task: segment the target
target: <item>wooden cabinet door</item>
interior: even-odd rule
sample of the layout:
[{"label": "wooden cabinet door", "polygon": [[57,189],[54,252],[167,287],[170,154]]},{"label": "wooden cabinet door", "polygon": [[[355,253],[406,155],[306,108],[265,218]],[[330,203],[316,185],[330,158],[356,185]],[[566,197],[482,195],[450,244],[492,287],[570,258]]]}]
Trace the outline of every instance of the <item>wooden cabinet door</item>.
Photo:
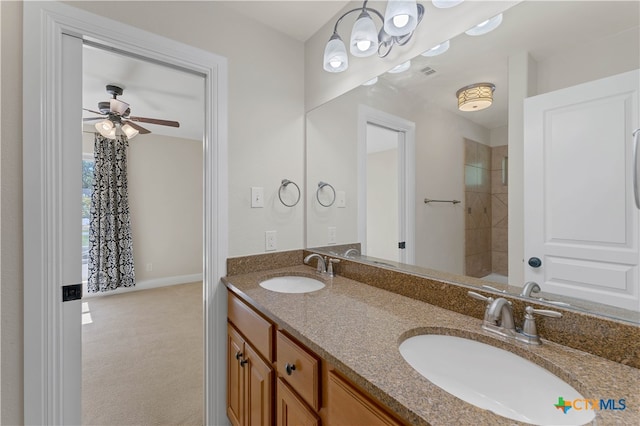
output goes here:
[{"label": "wooden cabinet door", "polygon": [[245,343],[245,358],[248,362],[243,366],[245,378],[246,412],[247,416],[246,421],[246,425],[269,425],[273,424],[272,402],[273,392],[273,384],[274,370],[262,360],[249,344]]},{"label": "wooden cabinet door", "polygon": [[228,324],[227,355],[227,414],[231,422],[235,426],[242,426],[244,421],[243,408],[244,400],[243,369],[240,364],[241,357],[244,355],[244,341],[237,332]]},{"label": "wooden cabinet door", "polygon": [[282,379],[278,378],[277,383],[277,401],[276,405],[277,421],[277,426],[320,426],[320,420],[318,416],[310,409],[306,405],[289,387]]},{"label": "wooden cabinet door", "polygon": [[328,380],[328,404],[329,422],[333,425],[368,426],[399,426],[403,424],[389,415],[373,401],[335,373],[329,371]]}]

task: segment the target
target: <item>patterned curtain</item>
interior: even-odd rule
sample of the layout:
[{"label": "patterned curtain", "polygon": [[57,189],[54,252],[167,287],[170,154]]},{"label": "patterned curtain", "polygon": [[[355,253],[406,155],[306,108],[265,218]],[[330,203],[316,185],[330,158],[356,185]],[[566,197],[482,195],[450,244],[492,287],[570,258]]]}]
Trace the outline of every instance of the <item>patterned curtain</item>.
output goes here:
[{"label": "patterned curtain", "polygon": [[102,292],[135,285],[135,278],[127,183],[127,157],[128,139],[123,135],[109,140],[96,132],[94,154],[95,161],[93,187],[90,212],[88,278],[88,292]]}]

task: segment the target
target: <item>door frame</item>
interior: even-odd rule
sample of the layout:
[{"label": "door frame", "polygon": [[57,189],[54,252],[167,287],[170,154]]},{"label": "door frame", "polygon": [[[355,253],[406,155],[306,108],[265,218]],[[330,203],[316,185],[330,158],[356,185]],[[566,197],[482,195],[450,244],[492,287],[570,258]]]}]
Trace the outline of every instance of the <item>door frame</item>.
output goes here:
[{"label": "door frame", "polygon": [[368,106],[360,104],[358,108],[358,146],[357,150],[358,164],[358,182],[357,186],[358,192],[358,240],[362,245],[362,252],[366,255],[366,205],[367,157],[366,144],[367,124],[372,124],[398,132],[404,135],[399,142],[398,156],[404,163],[404,169],[399,177],[399,188],[405,188],[398,193],[400,208],[399,217],[401,230],[404,234],[405,244],[405,250],[402,262],[408,264],[415,264],[415,138],[416,126],[414,122],[405,119]]},{"label": "door frame", "polygon": [[61,130],[76,118],[75,114],[62,115],[62,34],[98,43],[121,52],[169,65],[203,75],[205,79],[205,123],[203,143],[204,168],[203,271],[204,350],[205,354],[204,403],[205,424],[227,424],[225,401],[226,292],[219,278],[226,274],[226,259],[228,250],[227,171],[227,152],[228,80],[227,61],[224,57],[57,2],[24,2],[23,77],[23,182],[24,258],[24,424],[66,424],[78,414],[64,412],[71,407],[80,408],[80,402],[65,394],[65,345],[71,338],[76,351],[80,351],[79,339],[66,333],[60,287],[66,283],[62,282],[61,246],[63,227],[60,200],[64,191],[62,183],[62,151],[64,143]]}]

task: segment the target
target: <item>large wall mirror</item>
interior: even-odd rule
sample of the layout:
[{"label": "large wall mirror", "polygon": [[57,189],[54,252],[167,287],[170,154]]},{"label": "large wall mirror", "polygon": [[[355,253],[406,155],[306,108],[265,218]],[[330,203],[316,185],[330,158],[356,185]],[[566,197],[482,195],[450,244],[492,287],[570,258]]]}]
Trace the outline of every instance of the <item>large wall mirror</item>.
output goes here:
[{"label": "large wall mirror", "polygon": [[[513,58],[528,58],[529,79],[537,94],[543,94],[635,70],[640,68],[639,2],[526,1],[505,11],[502,24],[495,30],[482,36],[459,35],[450,41],[448,50],[440,55],[415,57],[406,71],[385,74],[309,112],[307,116],[307,247],[324,249],[334,255],[344,255],[337,246],[354,243],[362,244],[359,259],[387,266],[520,294],[524,283],[509,276],[510,256],[522,257],[522,251],[509,246],[509,222],[523,222],[523,218],[509,217],[509,199],[524,192],[521,179],[510,179],[519,163],[508,159],[513,146],[514,125],[523,126],[521,118],[509,117],[509,100],[514,99]],[[640,322],[639,309],[614,307],[581,299],[580,294],[565,295],[544,290],[535,294],[564,307],[585,310],[633,322]],[[465,86],[485,82],[495,85],[492,105],[484,110],[468,112],[459,110],[456,92]]]}]

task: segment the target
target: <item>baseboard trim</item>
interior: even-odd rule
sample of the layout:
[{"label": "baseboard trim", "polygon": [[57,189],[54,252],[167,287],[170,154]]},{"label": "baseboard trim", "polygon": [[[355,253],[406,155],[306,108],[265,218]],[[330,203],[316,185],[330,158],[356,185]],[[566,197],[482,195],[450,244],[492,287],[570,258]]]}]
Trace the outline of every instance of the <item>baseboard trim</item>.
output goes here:
[{"label": "baseboard trim", "polygon": [[88,293],[86,283],[84,281],[83,295],[83,299],[124,293],[151,289],[174,285],[195,282],[203,280],[203,273],[195,274],[165,277],[141,281],[137,282],[135,286],[129,287],[120,287],[114,290],[104,292]]}]

